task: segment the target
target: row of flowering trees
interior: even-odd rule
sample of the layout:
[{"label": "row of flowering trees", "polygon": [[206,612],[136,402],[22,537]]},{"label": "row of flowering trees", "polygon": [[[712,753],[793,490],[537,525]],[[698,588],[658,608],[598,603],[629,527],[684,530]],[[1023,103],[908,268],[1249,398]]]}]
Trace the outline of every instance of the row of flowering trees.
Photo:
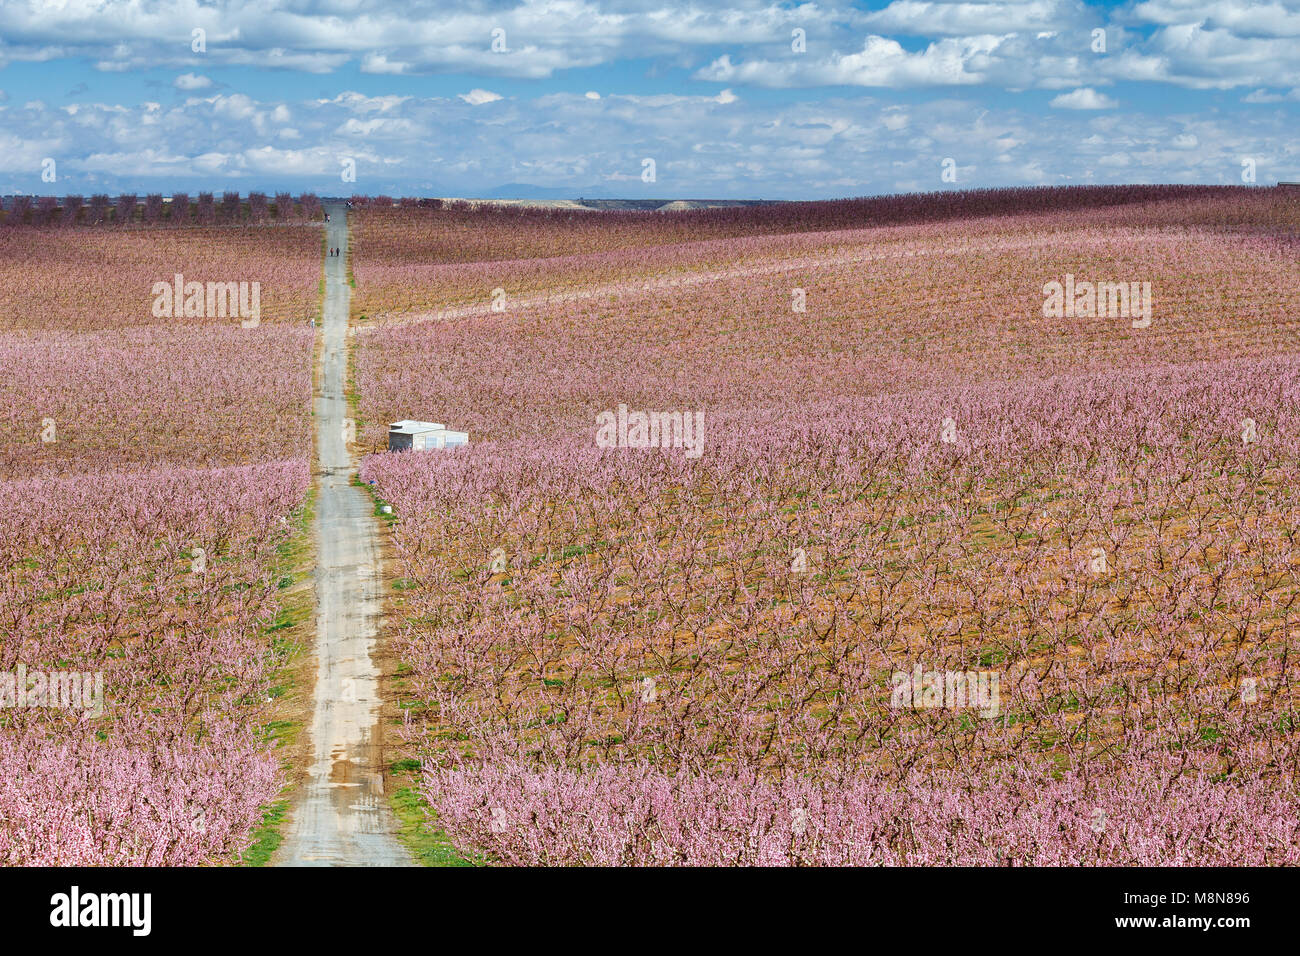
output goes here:
[{"label": "row of flowering trees", "polygon": [[[154,313],[156,283],[175,284],[178,273],[183,281],[259,283],[260,328],[286,322],[305,325],[319,313],[320,228],[283,228],[273,227],[230,229],[194,226],[179,230],[159,228],[117,229],[0,229],[0,330],[60,329],[66,332],[148,325],[237,326],[240,320],[227,315],[208,315],[205,302],[204,315],[181,322]],[[172,310],[174,317],[183,318],[183,295]]]},{"label": "row of flowering trees", "polygon": [[0,224],[9,226],[32,225],[40,226],[160,224],[174,225],[259,224],[273,221],[306,220],[319,218],[323,213],[319,199],[313,194],[303,194],[296,202],[290,193],[277,193],[272,202],[265,193],[251,192],[243,200],[238,192],[225,191],[219,201],[212,192],[200,192],[193,202],[188,193],[177,193],[166,199],[160,194],[147,194],[142,203],[136,194],[122,194],[114,200],[106,194],[94,194],[88,200],[80,195],[34,197],[16,196],[0,215]]}]

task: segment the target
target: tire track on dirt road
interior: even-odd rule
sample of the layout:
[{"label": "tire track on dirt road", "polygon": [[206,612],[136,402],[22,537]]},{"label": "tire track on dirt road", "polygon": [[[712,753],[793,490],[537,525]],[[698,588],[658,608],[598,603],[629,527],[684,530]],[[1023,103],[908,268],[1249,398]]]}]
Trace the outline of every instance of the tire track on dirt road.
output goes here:
[{"label": "tire track on dirt road", "polygon": [[373,502],[362,488],[350,484],[356,468],[347,447],[353,428],[346,401],[350,296],[346,268],[348,246],[346,205],[327,204],[326,245],[341,249],[338,257],[327,257],[321,369],[315,403],[319,468],[315,526],[317,564],[315,573],[317,674],[309,735],[311,759],[307,778],[294,797],[291,823],[273,864],[281,866],[413,866],[413,859],[396,838],[397,824],[384,793],[379,672],[373,659],[382,608],[379,544]]}]

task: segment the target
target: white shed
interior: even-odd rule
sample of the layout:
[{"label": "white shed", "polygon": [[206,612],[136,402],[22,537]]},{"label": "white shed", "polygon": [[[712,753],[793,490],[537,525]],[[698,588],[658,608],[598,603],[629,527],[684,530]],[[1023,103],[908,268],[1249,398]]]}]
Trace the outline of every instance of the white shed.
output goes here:
[{"label": "white shed", "polygon": [[438,449],[468,444],[468,433],[448,430],[443,423],[403,420],[390,424],[388,444],[389,451],[412,450],[416,451]]}]

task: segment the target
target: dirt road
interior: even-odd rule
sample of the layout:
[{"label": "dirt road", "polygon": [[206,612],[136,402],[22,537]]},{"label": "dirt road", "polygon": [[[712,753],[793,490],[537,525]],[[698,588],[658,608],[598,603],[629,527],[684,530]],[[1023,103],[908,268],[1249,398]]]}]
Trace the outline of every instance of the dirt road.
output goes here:
[{"label": "dirt road", "polygon": [[347,217],[345,204],[329,204],[326,245],[341,249],[339,257],[327,257],[322,366],[315,403],[319,465],[316,523],[317,567],[315,580],[317,677],[310,733],[311,762],[308,778],[296,796],[286,837],[273,862],[281,866],[411,866],[414,862],[395,837],[396,825],[384,794],[378,673],[373,658],[382,602],[377,526],[372,501],[362,489],[349,484],[355,468],[346,443],[352,428],[345,396],[350,289],[347,283]]}]

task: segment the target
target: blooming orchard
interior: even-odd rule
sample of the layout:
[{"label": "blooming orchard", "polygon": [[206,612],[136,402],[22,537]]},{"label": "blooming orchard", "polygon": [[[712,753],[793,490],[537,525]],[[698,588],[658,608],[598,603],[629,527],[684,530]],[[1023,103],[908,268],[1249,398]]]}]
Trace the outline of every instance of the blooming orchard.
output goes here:
[{"label": "blooming orchard", "polygon": [[[1297,863],[1295,692],[1300,382],[1294,200],[1226,191],[1043,215],[1039,210],[987,220],[760,239],[715,239],[646,251],[636,280],[552,288],[500,313],[484,308],[365,332],[357,349],[361,418],[378,424],[422,409],[465,424],[478,441],[454,454],[375,455],[362,471],[393,509],[399,580],[391,638],[407,668],[410,751],[424,760],[424,794],[458,846],[510,863]],[[1156,292],[1148,328],[1083,316],[1044,318],[1042,285],[1065,274],[1151,283]],[[705,452],[599,446],[594,415],[618,407],[703,410],[709,423]],[[998,708],[890,706],[894,673],[997,673]],[[791,287],[806,289],[807,312],[791,311]],[[484,275],[509,275],[509,262],[483,262]],[[708,279],[689,282],[698,255]]]},{"label": "blooming orchard", "polygon": [[[316,314],[322,244],[319,229],[208,228],[176,222],[176,229],[20,225],[0,230],[0,501],[0,674],[77,672],[102,676],[102,713],[41,706],[0,708],[0,865],[192,865],[237,859],[282,786],[281,759],[266,729],[275,717],[276,678],[290,647],[274,639],[285,608],[284,550],[292,544],[309,483],[312,331],[305,320]],[[262,281],[262,322],[243,329],[238,319],[160,317],[152,313],[151,284],[179,273]]]}]

